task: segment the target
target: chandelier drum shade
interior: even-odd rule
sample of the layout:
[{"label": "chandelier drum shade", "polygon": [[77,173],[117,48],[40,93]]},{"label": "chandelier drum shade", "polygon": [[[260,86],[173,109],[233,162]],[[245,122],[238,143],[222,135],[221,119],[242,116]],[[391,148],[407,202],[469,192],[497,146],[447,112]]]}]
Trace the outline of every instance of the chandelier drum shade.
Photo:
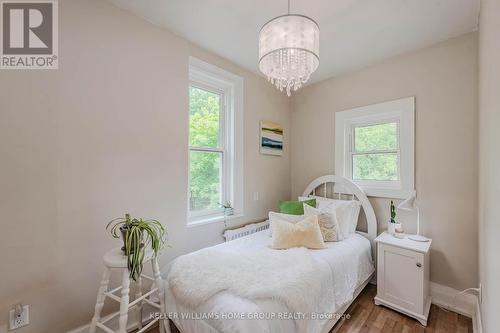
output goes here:
[{"label": "chandelier drum shade", "polygon": [[262,73],[266,75],[269,81],[282,91],[286,89],[287,95],[290,96],[292,90],[295,91],[308,81],[309,77],[319,67],[319,26],[315,21],[306,16],[294,14],[289,14],[277,17],[266,23],[262,28],[259,35],[259,68]]}]

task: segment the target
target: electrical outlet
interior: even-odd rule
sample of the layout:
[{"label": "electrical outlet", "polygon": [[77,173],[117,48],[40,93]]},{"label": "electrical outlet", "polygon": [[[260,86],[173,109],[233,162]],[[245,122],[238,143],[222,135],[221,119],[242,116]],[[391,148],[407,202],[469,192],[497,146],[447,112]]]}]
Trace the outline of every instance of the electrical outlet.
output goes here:
[{"label": "electrical outlet", "polygon": [[10,310],[9,313],[9,330],[14,330],[27,325],[29,324],[29,305],[25,305],[23,306],[22,307],[22,311],[16,315],[16,311],[15,308]]},{"label": "electrical outlet", "polygon": [[253,199],[254,201],[258,201],[259,199],[259,192],[254,192],[253,195]]}]

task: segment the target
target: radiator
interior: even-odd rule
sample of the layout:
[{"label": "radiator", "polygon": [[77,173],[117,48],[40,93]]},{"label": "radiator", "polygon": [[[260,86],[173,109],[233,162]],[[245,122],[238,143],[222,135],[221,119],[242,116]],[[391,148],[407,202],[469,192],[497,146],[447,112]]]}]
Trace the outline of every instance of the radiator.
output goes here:
[{"label": "radiator", "polygon": [[269,229],[269,221],[264,221],[262,222],[249,224],[239,228],[230,230],[226,230],[224,233],[224,237],[226,242],[252,234],[261,231],[268,229]]}]

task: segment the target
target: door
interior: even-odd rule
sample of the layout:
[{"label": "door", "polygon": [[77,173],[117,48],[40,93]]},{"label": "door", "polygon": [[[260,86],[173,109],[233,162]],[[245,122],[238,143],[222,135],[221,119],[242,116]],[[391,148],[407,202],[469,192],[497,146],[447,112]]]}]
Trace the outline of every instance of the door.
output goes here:
[{"label": "door", "polygon": [[378,260],[380,271],[384,273],[379,277],[382,289],[382,295],[385,300],[414,313],[422,314],[423,308],[423,288],[424,256],[420,253],[379,243],[380,245],[378,255],[382,257]]}]

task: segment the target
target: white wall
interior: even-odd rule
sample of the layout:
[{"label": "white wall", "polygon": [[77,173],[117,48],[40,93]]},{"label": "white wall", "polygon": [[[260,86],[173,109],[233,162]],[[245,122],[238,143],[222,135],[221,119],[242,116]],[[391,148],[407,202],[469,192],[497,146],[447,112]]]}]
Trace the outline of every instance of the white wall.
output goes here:
[{"label": "white wall", "polygon": [[[187,188],[188,57],[192,55],[243,76],[245,81],[245,218],[234,222],[235,225],[264,218],[280,199],[299,194],[313,177],[333,172],[333,111],[411,95],[417,95],[417,188],[424,199],[422,203],[424,232],[434,238],[432,257],[432,280],[458,289],[477,285],[477,239],[476,206],[477,156],[476,35],[472,34],[384,62],[372,67],[304,88],[293,99],[292,125],[289,112],[289,99],[263,79],[193,45],[185,40],[99,0],[60,0],[60,69],[56,71],[0,71],[0,189],[0,208],[4,222],[0,259],[6,272],[0,284],[0,312],[5,314],[10,306],[18,302],[31,305],[31,325],[16,332],[61,332],[85,323],[90,319],[100,276],[102,253],[120,243],[110,239],[104,228],[107,221],[126,212],[163,221],[169,230],[171,247],[162,258],[163,264],[176,255],[221,242],[222,223],[191,228],[186,227]],[[499,116],[495,104],[495,73],[485,69],[482,78],[482,167],[485,171],[481,191],[484,200],[481,280],[493,293],[498,286],[487,281],[498,280],[498,263],[493,259],[499,223],[493,224],[493,199],[498,197],[498,153],[493,144],[499,133],[491,125]],[[279,121],[285,126],[285,149],[283,157],[263,156],[258,153],[260,119]],[[482,58],[485,68],[496,65],[498,46],[492,47],[499,18],[482,18]],[[493,313],[498,310],[491,295],[483,307],[490,327],[497,327]],[[375,199],[373,203],[381,226],[387,218],[387,200]],[[5,331],[5,316],[0,316],[0,332]],[[251,200],[257,190],[260,201]]]},{"label": "white wall", "polygon": [[479,36],[479,140],[480,154],[479,163],[480,167],[479,172],[480,177],[479,208],[480,223],[479,227],[480,263],[480,279],[483,289],[483,302],[481,308],[484,332],[489,333],[498,332],[500,325],[500,261],[499,257],[500,251],[500,221],[498,211],[500,196],[500,133],[499,129],[500,123],[500,0],[481,0],[481,8]]},{"label": "white wall", "polygon": [[[60,69],[53,71],[0,71],[0,150],[2,157],[0,177],[0,208],[3,220],[1,261],[3,266],[0,292],[0,333],[5,329],[7,308],[18,302],[31,305],[31,325],[16,332],[62,332],[90,321],[100,276],[102,253],[120,244],[105,232],[106,221],[128,212],[134,215],[160,219],[168,229],[171,248],[166,250],[162,263],[177,255],[222,241],[223,223],[186,228],[187,186],[188,94],[188,56],[193,55],[244,77],[244,123],[245,217],[234,224],[263,219],[279,200],[289,196],[289,99],[263,79],[203,50],[104,1],[96,0],[67,0],[59,2],[60,12]],[[259,155],[259,122],[262,118],[282,123],[285,129],[285,148],[283,157]],[[253,194],[256,190],[260,195],[259,201],[253,201]]]},{"label": "white wall", "polygon": [[[421,225],[423,234],[434,239],[431,249],[431,281],[460,290],[478,285],[477,269],[477,192],[477,144],[478,140],[477,125],[477,34],[471,33],[433,46],[384,61],[378,64],[306,87],[293,96],[292,102],[291,175],[293,196],[297,196],[311,180],[318,176],[334,172],[334,112],[410,96],[416,96],[416,184],[421,212]],[[380,231],[384,229],[389,218],[389,199],[371,198],[377,218]],[[415,233],[415,217],[403,212],[400,216],[407,231]]]}]

